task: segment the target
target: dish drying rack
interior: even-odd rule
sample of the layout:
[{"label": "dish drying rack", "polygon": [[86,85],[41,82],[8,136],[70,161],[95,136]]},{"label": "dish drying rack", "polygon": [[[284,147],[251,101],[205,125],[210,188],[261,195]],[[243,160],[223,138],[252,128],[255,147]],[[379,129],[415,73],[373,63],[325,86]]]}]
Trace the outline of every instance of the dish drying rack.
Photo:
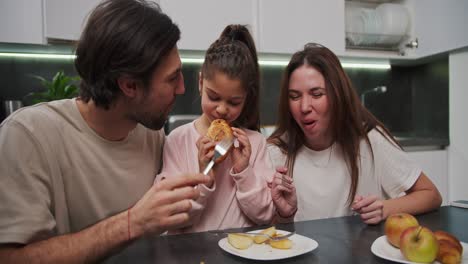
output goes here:
[{"label": "dish drying rack", "polygon": [[373,34],[356,33],[346,32],[346,49],[359,50],[367,50],[382,51],[397,52],[402,55],[404,55],[407,48],[418,48],[418,39],[411,41],[409,35],[395,35]]}]

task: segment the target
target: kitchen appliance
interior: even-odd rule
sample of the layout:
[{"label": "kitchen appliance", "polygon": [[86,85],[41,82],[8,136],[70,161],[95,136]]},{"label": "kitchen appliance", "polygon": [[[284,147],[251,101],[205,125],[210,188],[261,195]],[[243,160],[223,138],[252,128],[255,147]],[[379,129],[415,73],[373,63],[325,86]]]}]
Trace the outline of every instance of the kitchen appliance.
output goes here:
[{"label": "kitchen appliance", "polygon": [[11,114],[15,111],[22,107],[23,107],[22,101],[18,100],[5,100],[3,104],[4,105],[5,117],[9,116]]}]

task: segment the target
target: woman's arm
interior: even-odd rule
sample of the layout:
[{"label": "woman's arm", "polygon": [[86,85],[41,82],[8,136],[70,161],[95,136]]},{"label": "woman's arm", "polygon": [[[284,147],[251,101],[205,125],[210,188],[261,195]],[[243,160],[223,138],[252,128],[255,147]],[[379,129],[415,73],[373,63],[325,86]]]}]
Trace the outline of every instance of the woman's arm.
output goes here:
[{"label": "woman's arm", "polygon": [[442,198],[437,188],[427,176],[422,171],[418,178],[412,186],[406,191],[406,195],[388,200],[380,200],[376,195],[370,195],[365,197],[361,196],[357,196],[352,206],[352,209],[360,214],[364,222],[368,224],[376,224],[385,219],[391,214],[403,212],[415,215],[433,210],[439,207],[442,202]]},{"label": "woman's arm", "polygon": [[407,190],[406,195],[396,198],[383,201],[384,204],[383,209],[383,215],[385,220],[389,215],[394,213],[401,212],[412,214],[418,214],[430,211],[440,207],[442,202],[442,198],[437,188],[427,176],[422,172],[421,173],[418,178],[411,188]]}]

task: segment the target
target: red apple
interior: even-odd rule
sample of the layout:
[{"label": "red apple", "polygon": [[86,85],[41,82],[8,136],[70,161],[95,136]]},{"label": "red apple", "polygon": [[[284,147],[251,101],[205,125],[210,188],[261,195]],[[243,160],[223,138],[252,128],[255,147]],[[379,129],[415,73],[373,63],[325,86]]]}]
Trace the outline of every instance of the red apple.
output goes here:
[{"label": "red apple", "polygon": [[389,243],[398,248],[400,247],[400,236],[404,230],[410,227],[418,226],[419,224],[416,218],[410,214],[404,213],[398,213],[390,215],[386,220],[384,227],[384,231],[386,236]]},{"label": "red apple", "polygon": [[408,260],[416,262],[427,263],[433,262],[436,258],[439,250],[439,244],[433,232],[429,229],[421,226],[407,228],[401,235],[400,240],[400,250],[402,253]]}]

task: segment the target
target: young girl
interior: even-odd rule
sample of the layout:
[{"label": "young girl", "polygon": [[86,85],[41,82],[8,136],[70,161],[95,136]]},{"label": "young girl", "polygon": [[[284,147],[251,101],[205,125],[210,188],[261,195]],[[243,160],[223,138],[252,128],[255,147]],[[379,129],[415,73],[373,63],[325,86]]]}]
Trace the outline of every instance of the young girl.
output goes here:
[{"label": "young girl", "polygon": [[268,149],[274,164],[287,166],[296,183],[298,198],[298,211],[294,220],[309,220],[319,218],[335,217],[358,213],[364,222],[370,224],[379,223],[392,213],[401,212],[416,214],[425,212],[440,207],[441,197],[437,189],[430,180],[402,149],[381,122],[363,107],[337,57],[327,48],[317,44],[308,44],[304,49],[294,54],[285,71],[280,93],[279,122],[276,130],[268,140],[272,144]]},{"label": "young girl", "polygon": [[[259,69],[255,47],[251,35],[243,25],[228,25],[219,38],[208,48],[199,77],[199,89],[203,114],[193,122],[177,128],[168,136],[164,151],[162,171],[156,181],[186,172],[195,171],[202,172],[213,156],[215,143],[205,136],[212,121],[216,119],[224,119],[230,124],[237,142],[224,161],[216,165],[209,174],[212,180],[208,184],[196,186],[201,196],[195,201],[191,201],[192,209],[190,214],[191,225],[175,232],[196,232],[209,230],[251,226],[257,224],[270,224],[277,211],[271,195],[279,205],[277,214],[287,217],[295,212],[294,188],[279,181],[273,181],[273,177],[281,178],[280,173],[276,175],[266,152],[266,140],[259,132]],[[268,186],[270,182],[273,187],[271,191]]]}]

